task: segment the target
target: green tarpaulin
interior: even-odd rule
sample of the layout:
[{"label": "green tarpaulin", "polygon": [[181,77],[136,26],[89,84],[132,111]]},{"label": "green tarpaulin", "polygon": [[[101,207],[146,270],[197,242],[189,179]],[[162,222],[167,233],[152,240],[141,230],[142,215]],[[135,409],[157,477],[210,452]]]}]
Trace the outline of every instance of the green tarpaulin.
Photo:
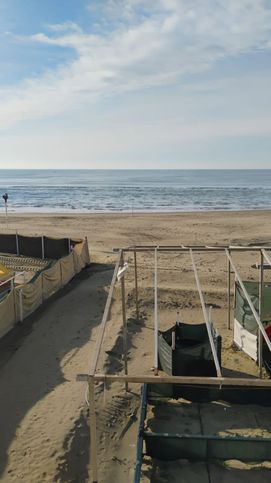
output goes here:
[{"label": "green tarpaulin", "polygon": [[[205,324],[186,324],[177,322],[174,326],[164,332],[160,331],[158,341],[159,363],[162,370],[170,375],[189,375],[216,376],[216,370],[208,335],[207,329]],[[218,357],[219,363],[221,360],[221,337],[212,329],[212,334]],[[175,349],[172,349],[172,334],[175,333]]]},{"label": "green tarpaulin", "polygon": [[[236,296],[235,303],[234,318],[247,330],[255,335],[257,334],[258,330],[258,325],[253,314],[245,296],[238,282],[236,282]],[[262,316],[262,322],[266,325],[271,323],[271,284],[264,284],[263,293]],[[243,283],[253,303],[257,312],[259,311],[259,283],[251,281],[245,281]]]}]

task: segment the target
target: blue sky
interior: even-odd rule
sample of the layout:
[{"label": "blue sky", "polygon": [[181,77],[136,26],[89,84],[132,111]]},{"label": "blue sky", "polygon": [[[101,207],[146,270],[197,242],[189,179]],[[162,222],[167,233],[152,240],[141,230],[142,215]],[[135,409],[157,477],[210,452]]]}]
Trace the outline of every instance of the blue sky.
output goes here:
[{"label": "blue sky", "polygon": [[271,168],[271,3],[266,0],[55,0],[0,0],[0,168],[256,168]]}]

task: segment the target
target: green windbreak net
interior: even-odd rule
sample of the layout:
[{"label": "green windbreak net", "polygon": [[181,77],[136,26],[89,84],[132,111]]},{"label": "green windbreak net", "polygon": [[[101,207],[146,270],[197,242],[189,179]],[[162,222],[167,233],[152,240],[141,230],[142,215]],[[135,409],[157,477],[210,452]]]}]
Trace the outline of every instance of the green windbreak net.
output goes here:
[{"label": "green windbreak net", "polygon": [[59,259],[69,254],[72,248],[83,241],[78,239],[79,240],[64,238],[57,238],[36,236],[25,236],[17,234],[0,234],[0,253],[14,254],[38,258]]},{"label": "green windbreak net", "polygon": [[[160,331],[158,339],[159,364],[161,369],[169,375],[189,375],[216,376],[216,370],[208,335],[207,329],[205,324],[191,324],[177,323],[165,332]],[[221,359],[221,337],[212,329],[212,335],[216,349],[219,362]],[[175,335],[175,349],[172,348],[172,336]]]},{"label": "green windbreak net", "polygon": [[[237,281],[235,287],[236,293],[236,297],[234,315],[235,319],[247,330],[255,335],[256,335],[258,330],[258,326],[254,316],[243,292],[238,282]],[[262,320],[265,325],[271,322],[271,284],[264,284],[263,293]],[[259,283],[251,281],[244,281],[244,285],[250,297],[257,312],[259,311]]]}]

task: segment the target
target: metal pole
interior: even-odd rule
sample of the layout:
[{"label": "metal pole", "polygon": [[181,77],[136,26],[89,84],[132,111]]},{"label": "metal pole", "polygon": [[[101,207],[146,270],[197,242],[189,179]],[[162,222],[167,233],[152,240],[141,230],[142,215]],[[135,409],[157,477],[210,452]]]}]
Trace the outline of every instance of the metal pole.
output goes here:
[{"label": "metal pole", "polygon": [[269,255],[267,253],[265,249],[262,249],[261,252],[263,255],[265,259],[269,265],[270,267],[271,265],[271,259]]},{"label": "metal pole", "polygon": [[[176,246],[172,245],[159,245],[158,252],[177,252],[184,253],[189,252],[190,248],[192,248],[194,252],[210,252],[218,253],[223,252],[227,249],[233,252],[247,252],[260,251],[265,249],[270,251],[270,245],[260,246],[256,245],[252,246],[236,246],[232,245],[228,246],[209,246],[187,245],[189,246],[180,245]],[[119,252],[120,249],[125,253],[128,252],[134,252],[135,249],[138,252],[153,252],[157,246],[153,245],[143,245],[137,246],[133,245],[125,247],[122,248],[113,248],[113,252]]]},{"label": "metal pole", "polygon": [[[230,301],[231,295],[231,265],[229,259],[228,261],[228,287],[227,296],[228,314],[228,329],[232,328],[231,327],[231,305]],[[230,251],[229,252],[230,254]]]},{"label": "metal pole", "polygon": [[154,281],[154,373],[157,377],[158,373],[158,299],[157,278],[157,246],[155,249],[155,254]]},{"label": "metal pole", "polygon": [[193,268],[196,282],[199,295],[202,307],[202,310],[206,326],[210,344],[214,361],[215,366],[218,377],[222,377],[221,370],[217,355],[216,349],[214,344],[213,337],[208,317],[206,307],[203,296],[199,279],[197,269],[195,263],[192,249],[190,249],[190,254]]},{"label": "metal pole", "polygon": [[98,338],[97,336],[96,344],[94,349],[92,362],[89,373],[92,377],[95,373],[103,339],[105,330],[106,323],[107,321],[112,299],[114,289],[117,277],[121,257],[122,251],[121,249],[116,262],[114,271],[106,303],[101,323],[99,329]]},{"label": "metal pole", "polygon": [[[210,386],[230,386],[253,387],[265,387],[271,389],[271,381],[266,379],[252,379],[248,378],[224,377],[190,376],[154,376],[140,375],[136,376],[130,375],[127,376],[119,374],[118,375],[112,374],[105,374],[97,373],[94,377],[95,382],[105,382],[110,383],[127,381],[133,384],[140,384],[145,383],[149,384],[153,383],[170,384],[181,384],[187,386],[191,384],[201,386],[205,385]],[[89,374],[77,374],[77,381],[85,382],[89,380]]]},{"label": "metal pole", "polygon": [[236,281],[236,277],[235,275],[234,282],[234,289],[233,298],[233,302],[232,306],[233,310],[235,309],[236,301],[236,285],[235,287]]},{"label": "metal pole", "polygon": [[[123,329],[123,341],[124,361],[124,370],[126,376],[128,374],[127,353],[127,325],[126,314],[125,293],[125,276],[124,273],[121,279],[121,287],[122,305],[122,309]],[[121,260],[121,265],[123,268],[124,264],[124,258],[122,253]],[[127,392],[128,390],[128,384],[126,380],[125,384],[125,388]]]},{"label": "metal pole", "polygon": [[138,294],[138,285],[137,268],[137,262],[136,249],[134,252],[134,267],[135,285],[135,289],[136,307],[136,313],[137,321],[139,318],[139,311]]},{"label": "metal pole", "polygon": [[171,346],[172,350],[175,350],[176,348],[176,333],[174,330],[172,333],[172,342]]},{"label": "metal pole", "polygon": [[[261,251],[260,263],[260,267],[259,288],[259,318],[261,322],[262,320],[262,316],[263,296],[263,291],[264,271],[263,254]],[[260,327],[258,327],[258,359],[259,373],[259,377],[262,378],[262,353],[263,339]]]},{"label": "metal pole", "polygon": [[235,273],[238,281],[247,301],[254,316],[263,336],[268,347],[271,352],[271,341],[270,341],[263,325],[261,321],[253,303],[245,287],[239,274],[231,257],[227,249],[225,249],[226,254],[231,263],[231,266]]},{"label": "metal pole", "polygon": [[89,377],[89,401],[90,435],[90,464],[92,472],[92,479],[93,483],[98,483],[98,459],[97,436],[96,414],[95,409],[95,398],[94,381],[93,377]]},{"label": "metal pole", "polygon": [[17,275],[14,275],[11,277],[7,279],[2,282],[0,282],[0,286],[4,285],[8,282],[13,280],[18,276],[23,274],[26,272],[19,272],[17,273],[15,274]]}]

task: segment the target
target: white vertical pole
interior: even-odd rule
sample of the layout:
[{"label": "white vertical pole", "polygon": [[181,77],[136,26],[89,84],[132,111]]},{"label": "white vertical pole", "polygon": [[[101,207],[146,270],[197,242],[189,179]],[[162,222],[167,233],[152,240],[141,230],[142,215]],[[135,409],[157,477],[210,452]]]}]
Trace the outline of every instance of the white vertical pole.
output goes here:
[{"label": "white vertical pole", "polygon": [[[270,341],[263,325],[259,317],[259,315],[244,285],[240,276],[230,255],[227,249],[225,249],[225,252],[227,256],[231,263],[231,266],[235,273],[240,286],[245,297],[253,314],[256,321],[261,330],[262,335],[270,351],[271,351],[271,341]],[[264,251],[261,252],[264,253]]]},{"label": "white vertical pole", "polygon": [[176,334],[175,329],[172,333],[172,350],[175,350],[176,346]]},{"label": "white vertical pole", "polygon": [[[259,318],[262,323],[262,317],[263,297],[263,291],[264,271],[264,267],[263,254],[261,251],[260,266],[259,287]],[[259,326],[258,329],[258,359],[259,373],[259,377],[262,378],[262,355],[263,337]]]},{"label": "white vertical pole", "polygon": [[198,291],[202,307],[203,314],[208,334],[210,344],[216,369],[217,375],[218,377],[222,377],[221,370],[217,355],[216,349],[214,344],[213,337],[206,308],[198,275],[197,269],[195,263],[193,253],[193,251],[190,247],[190,254],[193,267],[194,271],[195,278]]},{"label": "white vertical pole", "polygon": [[236,279],[237,281],[236,276],[235,274],[234,281],[234,290],[233,299],[233,303],[232,307],[234,311],[235,308],[236,300]]},{"label": "white vertical pole", "polygon": [[157,281],[158,283],[157,276],[157,246],[155,249],[155,257],[154,278],[154,374],[158,376],[158,292]]},{"label": "white vertical pole", "polygon": [[[125,274],[124,272],[121,278],[121,287],[122,307],[123,331],[123,341],[124,361],[124,371],[125,375],[128,375],[127,351],[127,323],[126,314],[125,293]],[[124,267],[124,259],[123,254],[122,252],[121,259],[121,266]],[[128,384],[126,380],[125,385],[126,393],[128,390]]]},{"label": "white vertical pole", "polygon": [[136,315],[137,321],[139,318],[139,311],[138,294],[138,284],[137,267],[137,258],[136,249],[134,252],[134,269],[135,287],[135,291],[136,309]]},{"label": "white vertical pole", "polygon": [[[228,291],[227,295],[228,313],[228,329],[232,328],[231,327],[231,265],[229,259],[228,262]],[[230,249],[229,252],[230,254]]]}]

